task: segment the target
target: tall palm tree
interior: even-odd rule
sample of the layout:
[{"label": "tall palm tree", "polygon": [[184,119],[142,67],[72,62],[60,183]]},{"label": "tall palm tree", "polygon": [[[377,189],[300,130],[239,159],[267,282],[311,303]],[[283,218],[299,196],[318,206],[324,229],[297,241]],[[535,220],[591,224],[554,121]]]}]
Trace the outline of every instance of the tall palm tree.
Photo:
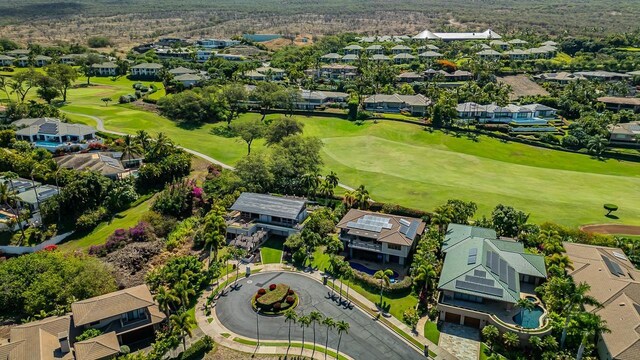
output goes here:
[{"label": "tall palm tree", "polygon": [[354,191],[346,191],[344,194],[343,199],[343,203],[349,208],[353,208],[356,203],[356,196]]},{"label": "tall palm tree", "polygon": [[339,179],[336,173],[332,171],[325,177],[325,181],[334,188],[337,187],[339,183]]},{"label": "tall palm tree", "polygon": [[136,142],[136,139],[130,135],[126,135],[123,139],[122,147],[122,155],[121,160],[126,161],[138,155],[139,155],[142,150],[142,148],[140,144]]},{"label": "tall palm tree", "polygon": [[318,187],[320,183],[320,179],[318,174],[316,173],[306,173],[302,175],[301,180],[307,194],[307,197],[311,197],[311,195],[315,194],[316,190]]},{"label": "tall palm tree", "polygon": [[346,267],[350,267],[350,266],[346,261],[340,260],[339,260],[337,264],[336,263],[337,267],[338,279],[340,280],[339,299],[338,305],[342,305],[342,298],[343,278],[344,272]]},{"label": "tall palm tree", "polygon": [[285,321],[289,324],[288,333],[288,345],[287,354],[288,356],[288,351],[291,346],[291,327],[292,323],[296,323],[298,317],[296,313],[293,309],[290,308],[285,311],[284,315]]},{"label": "tall palm tree", "polygon": [[241,259],[246,256],[247,252],[245,249],[241,248],[235,248],[233,252],[234,257],[236,261],[236,282],[238,281],[240,260]]},{"label": "tall palm tree", "polygon": [[151,136],[144,130],[138,130],[136,134],[136,140],[139,144],[144,152],[147,153],[151,148]]},{"label": "tall palm tree", "polygon": [[553,265],[557,266],[562,269],[568,269],[573,270],[573,267],[572,262],[568,256],[557,253],[556,253],[551,256],[546,258],[547,266],[548,267],[555,266]]},{"label": "tall palm tree", "polygon": [[154,299],[158,304],[160,310],[164,312],[168,319],[170,315],[171,305],[174,304],[180,304],[180,299],[171,291],[167,290],[164,286],[160,286],[157,290],[156,294],[154,295]]},{"label": "tall palm tree", "polygon": [[347,285],[346,299],[347,303],[346,302],[347,309],[350,305],[350,297],[349,299],[350,283],[351,279],[353,279],[355,274],[353,269],[347,262],[347,266],[344,267],[342,275],[344,279],[348,282]]},{"label": "tall palm tree", "polygon": [[306,328],[311,324],[311,320],[309,316],[305,315],[301,315],[298,317],[298,321],[302,329],[302,348],[301,355],[303,350],[304,352],[305,336],[305,328]]},{"label": "tall palm tree", "polygon": [[182,339],[183,347],[184,351],[186,351],[186,337],[187,335],[191,338],[193,334],[192,329],[196,324],[195,320],[191,317],[189,313],[185,312],[182,312],[178,314],[171,315],[170,320],[173,328],[178,330]]},{"label": "tall palm tree", "polygon": [[[21,231],[22,239],[25,239],[25,235],[24,228],[21,221],[19,211],[16,203],[17,201],[16,191],[12,189],[13,186],[10,178],[8,182],[0,183],[0,202],[4,204],[14,215],[19,226]],[[16,207],[12,206],[12,204],[16,204]]]},{"label": "tall palm tree", "polygon": [[339,352],[341,341],[342,336],[343,332],[348,334],[350,326],[351,325],[347,322],[342,320],[336,323],[336,327],[339,335],[338,344],[336,350],[336,358],[339,358]]},{"label": "tall palm tree", "polygon": [[414,268],[413,278],[416,283],[424,282],[423,289],[427,292],[429,288],[429,284],[431,280],[437,277],[437,274],[434,267],[432,263],[421,263],[418,267]]},{"label": "tall palm tree", "polygon": [[380,280],[380,300],[379,304],[381,313],[383,310],[383,291],[385,284],[387,287],[390,283],[390,277],[393,276],[393,271],[390,269],[386,269],[384,270],[379,270],[374,274],[374,278]]},{"label": "tall palm tree", "polygon": [[316,323],[322,322],[323,316],[320,312],[316,311],[312,311],[308,316],[308,317],[311,322],[313,330],[313,345],[312,358],[315,353],[316,339]]},{"label": "tall palm tree", "polygon": [[218,250],[225,244],[226,240],[225,233],[226,235],[226,223],[223,216],[221,214],[221,209],[217,207],[207,213],[202,230],[204,234],[205,247],[209,247],[209,267],[213,260],[217,260]]},{"label": "tall palm tree", "polygon": [[594,306],[598,307],[603,306],[594,297],[587,294],[591,288],[587,283],[583,282],[576,285],[573,283],[573,290],[567,293],[569,304],[565,309],[566,313],[565,321],[561,337],[560,345],[563,350],[564,348],[569,322],[572,315],[576,309],[582,309],[586,305]]},{"label": "tall palm tree", "polygon": [[326,198],[330,198],[334,193],[334,187],[332,187],[326,180],[321,182],[318,188],[318,193],[321,197]]},{"label": "tall palm tree", "polygon": [[356,189],[355,194],[356,202],[360,208],[364,209],[368,208],[370,197],[369,193],[364,186],[365,185],[361,185]]},{"label": "tall palm tree", "polygon": [[326,326],[326,330],[325,349],[325,360],[326,360],[327,356],[328,345],[329,337],[329,331],[335,327],[336,323],[333,319],[329,317],[325,317],[322,321],[322,325]]}]

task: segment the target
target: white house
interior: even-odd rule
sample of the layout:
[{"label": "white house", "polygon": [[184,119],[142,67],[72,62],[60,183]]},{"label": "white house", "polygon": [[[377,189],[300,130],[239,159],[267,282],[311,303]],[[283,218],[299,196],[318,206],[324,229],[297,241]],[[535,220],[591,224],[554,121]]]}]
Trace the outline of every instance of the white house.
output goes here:
[{"label": "white house", "polygon": [[91,65],[94,70],[96,76],[114,76],[118,75],[118,65],[112,62],[104,62],[106,63],[95,64]]},{"label": "white house", "polygon": [[402,111],[407,111],[416,116],[424,116],[427,111],[427,107],[431,101],[422,94],[412,95],[406,95],[394,94],[390,95],[384,94],[378,94],[367,97],[364,101],[365,110],[386,113],[398,113]]},{"label": "white house", "polygon": [[495,104],[481,105],[472,102],[462,103],[457,105],[458,118],[468,120],[474,119],[482,123],[488,123],[492,122],[501,123],[522,122],[546,124],[548,122],[545,119],[555,118],[557,110],[553,108],[540,104],[517,105],[511,104],[502,107]]},{"label": "white house", "polygon": [[188,88],[192,87],[204,79],[203,78],[202,76],[198,74],[183,74],[181,75],[175,76],[173,80],[177,81],[183,84],[185,86],[184,87]]},{"label": "white house", "polygon": [[155,63],[143,63],[131,67],[130,71],[132,76],[137,77],[157,77],[158,73],[163,67],[163,65]]},{"label": "white house", "polygon": [[490,29],[483,32],[451,33],[435,33],[428,30],[425,30],[413,37],[413,39],[422,40],[431,40],[454,41],[483,40],[499,39],[503,38],[500,35],[494,32]]},{"label": "white house", "polygon": [[10,66],[14,65],[15,58],[11,56],[5,55],[0,55],[0,66]]}]

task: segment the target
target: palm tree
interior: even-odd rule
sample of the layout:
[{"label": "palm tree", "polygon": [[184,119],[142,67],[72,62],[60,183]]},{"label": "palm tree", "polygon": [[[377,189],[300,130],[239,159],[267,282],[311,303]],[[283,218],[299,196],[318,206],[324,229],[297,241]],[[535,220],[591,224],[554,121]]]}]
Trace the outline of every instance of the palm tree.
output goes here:
[{"label": "palm tree", "polygon": [[187,335],[191,338],[193,334],[192,329],[196,324],[194,319],[186,312],[182,312],[178,314],[171,315],[170,320],[173,328],[178,330],[182,339],[184,352],[186,350],[186,337]]},{"label": "palm tree", "polygon": [[518,335],[512,332],[507,332],[503,334],[503,338],[504,346],[509,349],[513,349],[519,345],[519,339]]},{"label": "palm tree", "polygon": [[143,151],[146,153],[151,150],[150,144],[151,146],[151,136],[144,130],[138,130],[136,134],[136,140],[140,145]]},{"label": "palm tree", "polygon": [[307,194],[307,197],[311,197],[312,194],[314,194],[320,183],[320,179],[318,174],[316,173],[306,173],[302,175],[301,180],[303,185],[306,190]]},{"label": "palm tree", "polygon": [[339,183],[339,179],[336,173],[332,171],[325,177],[325,181],[334,188],[337,187]]},{"label": "palm tree", "polygon": [[336,325],[335,321],[330,317],[326,317],[322,320],[321,324],[326,326],[325,353],[325,360],[326,360],[327,356],[328,345],[329,337],[329,331],[335,327]]},{"label": "palm tree", "polygon": [[365,209],[368,207],[370,198],[368,190],[365,189],[364,185],[361,185],[356,189],[355,194],[355,198],[357,203],[359,207]]},{"label": "palm tree", "polygon": [[499,337],[500,333],[498,329],[493,325],[487,325],[482,329],[481,333],[484,340],[489,346],[489,348],[493,351],[494,346]]},{"label": "palm tree", "polygon": [[560,345],[563,350],[564,348],[569,322],[572,315],[576,308],[582,309],[586,305],[598,307],[603,306],[592,296],[586,294],[590,291],[590,287],[587,283],[583,282],[577,285],[572,285],[573,289],[567,293],[569,304],[565,309],[566,313],[565,321],[561,337]]},{"label": "palm tree", "polygon": [[330,198],[334,193],[334,187],[332,187],[326,180],[321,182],[318,188],[318,193],[321,197],[326,198]]},{"label": "palm tree", "polygon": [[289,324],[288,333],[288,343],[289,345],[287,350],[287,354],[288,356],[288,351],[291,345],[291,325],[296,322],[298,318],[296,312],[292,309],[290,308],[285,311],[284,315],[285,321]]},{"label": "palm tree", "polygon": [[336,263],[337,267],[338,278],[340,281],[339,300],[338,305],[342,305],[342,296],[343,278],[344,270],[346,267],[350,267],[347,262],[342,260],[338,260],[337,265]]},{"label": "palm tree", "polygon": [[17,202],[17,198],[15,190],[13,190],[13,184],[11,179],[7,182],[0,183],[0,202],[4,204],[14,215],[19,226],[21,231],[22,239],[25,239],[25,235],[24,228],[20,219],[19,211],[16,205],[15,209],[11,204],[15,204]]},{"label": "palm tree", "polygon": [[438,229],[440,233],[444,233],[444,230],[446,227],[451,221],[451,216],[452,215],[447,212],[435,212],[432,217],[431,222],[439,227],[438,228]]},{"label": "palm tree", "polygon": [[320,312],[316,311],[312,311],[308,316],[312,324],[313,330],[313,345],[312,358],[315,353],[316,339],[316,323],[322,322],[323,316]]},{"label": "palm tree", "polygon": [[175,296],[179,298],[183,309],[187,309],[189,304],[189,300],[191,296],[195,296],[196,292],[186,280],[181,280],[173,287],[173,291]]},{"label": "palm tree", "polygon": [[156,294],[154,295],[154,299],[158,304],[160,310],[164,312],[167,318],[169,318],[171,308],[171,304],[179,304],[180,300],[172,291],[168,291],[164,286],[160,286],[157,290]]},{"label": "palm tree", "polygon": [[551,256],[546,258],[547,266],[548,267],[554,266],[554,265],[564,270],[564,269],[568,269],[573,270],[573,267],[572,262],[568,256],[557,253],[556,253]]},{"label": "palm tree", "polygon": [[339,321],[336,323],[336,327],[339,335],[338,344],[336,350],[336,358],[339,358],[339,352],[342,335],[344,333],[348,333],[350,326],[349,322],[343,321]]},{"label": "palm tree", "polygon": [[416,283],[425,282],[423,287],[425,291],[428,291],[430,281],[438,276],[432,264],[430,263],[422,263],[416,268],[414,268],[414,272],[413,276]]},{"label": "palm tree", "polygon": [[383,291],[385,284],[387,287],[390,283],[390,277],[393,276],[393,271],[390,269],[387,269],[383,270],[379,270],[374,274],[374,278],[380,280],[380,303],[379,301],[380,310],[382,313],[383,305]]},{"label": "palm tree", "polygon": [[311,324],[311,320],[309,316],[305,315],[302,315],[298,316],[298,321],[302,329],[302,348],[301,355],[303,350],[304,352],[305,336],[305,328],[306,328]]},{"label": "palm tree", "polygon": [[523,317],[524,315],[524,311],[526,310],[531,311],[535,309],[535,304],[531,301],[525,298],[521,298],[517,300],[516,305],[520,310],[520,316]]},{"label": "palm tree", "polygon": [[608,145],[608,141],[604,138],[599,136],[594,136],[588,141],[587,146],[587,148],[590,152],[598,157],[605,151]]},{"label": "palm tree", "polygon": [[226,233],[226,223],[222,215],[223,211],[220,207],[214,207],[205,217],[203,228],[205,246],[209,248],[209,267],[214,259],[217,259],[219,248],[223,246],[226,241],[225,235]]},{"label": "palm tree", "polygon": [[246,256],[247,252],[245,249],[241,248],[235,248],[233,252],[234,257],[236,261],[236,276],[235,280],[237,283],[239,276],[239,271],[240,259],[241,259]]},{"label": "palm tree", "polygon": [[353,208],[356,203],[357,200],[356,199],[355,192],[353,191],[346,191],[344,194],[343,199],[343,203],[349,208]]},{"label": "palm tree", "polygon": [[342,275],[344,279],[348,281],[347,288],[346,297],[347,305],[346,303],[347,309],[350,305],[349,293],[350,287],[350,280],[353,279],[354,275],[355,275],[354,271],[352,267],[346,263],[348,265],[343,268],[343,272]]},{"label": "palm tree", "polygon": [[121,159],[125,162],[135,156],[139,155],[142,150],[141,145],[137,143],[135,138],[130,135],[126,135],[123,139],[122,148],[122,154]]}]

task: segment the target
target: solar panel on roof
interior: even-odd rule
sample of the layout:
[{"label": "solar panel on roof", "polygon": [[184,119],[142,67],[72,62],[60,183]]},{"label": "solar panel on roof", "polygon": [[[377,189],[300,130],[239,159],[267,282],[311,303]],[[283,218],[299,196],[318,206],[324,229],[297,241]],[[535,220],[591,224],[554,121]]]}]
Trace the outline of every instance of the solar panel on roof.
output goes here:
[{"label": "solar panel on roof", "polygon": [[464,281],[460,280],[456,280],[456,284],[455,287],[459,289],[467,290],[499,297],[503,297],[503,289],[494,287],[471,283]]},{"label": "solar panel on roof", "polygon": [[617,276],[623,275],[625,274],[617,263],[613,262],[612,260],[605,256],[602,256],[602,258],[609,270],[612,275]]},{"label": "solar panel on roof", "polygon": [[627,260],[627,257],[625,255],[615,251],[612,252],[614,256],[622,260]]},{"label": "solar panel on roof", "polygon": [[509,289],[514,290],[512,291],[517,291],[516,280],[516,272],[514,268],[510,266],[508,266],[507,271],[507,277],[508,281],[507,282]]},{"label": "solar panel on roof", "polygon": [[481,270],[476,270],[478,269],[474,270],[474,275],[480,277],[486,277],[486,272]]},{"label": "solar panel on roof", "polygon": [[39,132],[45,134],[57,134],[58,130],[58,124],[49,122],[44,122],[39,128]]},{"label": "solar panel on roof", "polygon": [[411,225],[411,224],[408,220],[404,219],[400,219],[399,221],[402,225],[407,226],[407,227]]},{"label": "solar panel on roof", "polygon": [[492,279],[488,279],[483,277],[479,277],[470,275],[465,275],[465,279],[467,282],[480,284],[488,286],[494,286],[496,282]]},{"label": "solar panel on roof", "polygon": [[507,268],[508,266],[506,262],[501,257],[499,260],[499,277],[502,282],[506,283],[507,281]]},{"label": "solar panel on roof", "polygon": [[467,265],[475,264],[477,259],[477,248],[471,248],[470,250],[469,248],[468,260]]},{"label": "solar panel on roof", "polygon": [[499,274],[500,260],[499,256],[495,253],[491,252],[491,269],[492,273],[497,274]]}]

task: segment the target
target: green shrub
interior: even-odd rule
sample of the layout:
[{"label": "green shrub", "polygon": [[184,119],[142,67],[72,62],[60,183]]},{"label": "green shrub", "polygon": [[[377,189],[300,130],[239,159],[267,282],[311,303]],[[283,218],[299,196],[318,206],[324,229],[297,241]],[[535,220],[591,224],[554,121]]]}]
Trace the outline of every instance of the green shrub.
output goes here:
[{"label": "green shrub", "polygon": [[187,350],[183,352],[179,358],[181,360],[193,360],[200,359],[207,353],[213,349],[214,343],[213,338],[206,336],[192,344]]},{"label": "green shrub", "polygon": [[260,296],[256,301],[259,306],[268,308],[273,306],[275,309],[275,305],[281,303],[287,295],[289,290],[289,286],[285,284],[277,284],[275,289],[267,291],[264,295]]},{"label": "green shrub", "polygon": [[108,213],[106,207],[100,207],[97,209],[89,212],[78,217],[76,221],[76,228],[79,230],[88,230],[92,229],[96,226],[102,221],[106,218]]},{"label": "green shrub", "polygon": [[196,229],[199,224],[198,218],[194,217],[190,217],[179,223],[171,233],[167,237],[166,244],[167,250],[172,250],[185,243],[189,239],[195,235]]},{"label": "green shrub", "polygon": [[[360,271],[354,270],[355,279],[363,286],[369,289],[373,293],[379,292],[380,280],[376,279],[372,276]],[[385,293],[402,293],[407,291],[411,289],[413,284],[413,280],[410,276],[406,276],[399,282],[392,283],[388,286],[385,286]]]},{"label": "green shrub", "polygon": [[86,330],[82,333],[83,334],[77,336],[75,339],[76,342],[87,340],[102,335],[103,333],[102,331],[98,329],[91,328]]}]

